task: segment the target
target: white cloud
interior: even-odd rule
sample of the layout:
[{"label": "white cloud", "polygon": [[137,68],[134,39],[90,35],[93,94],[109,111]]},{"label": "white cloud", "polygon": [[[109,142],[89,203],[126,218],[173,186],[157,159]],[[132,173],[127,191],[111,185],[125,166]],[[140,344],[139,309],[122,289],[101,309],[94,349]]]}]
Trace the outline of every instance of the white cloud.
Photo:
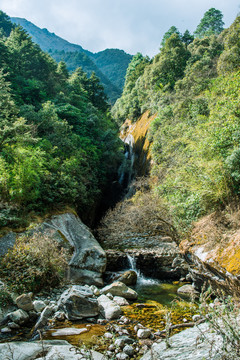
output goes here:
[{"label": "white cloud", "polygon": [[77,43],[92,51],[98,51],[108,48],[121,48],[128,52],[133,53],[140,51],[146,54],[152,55],[157,52],[163,35],[173,24],[183,33],[187,28],[191,31],[195,30],[205,11],[212,7],[214,7],[222,11],[224,15],[224,20],[227,27],[233,22],[239,10],[240,0],[165,0],[52,0],[5,0],[0,0],[0,8],[10,16],[24,17],[38,26],[44,27],[71,42]]}]

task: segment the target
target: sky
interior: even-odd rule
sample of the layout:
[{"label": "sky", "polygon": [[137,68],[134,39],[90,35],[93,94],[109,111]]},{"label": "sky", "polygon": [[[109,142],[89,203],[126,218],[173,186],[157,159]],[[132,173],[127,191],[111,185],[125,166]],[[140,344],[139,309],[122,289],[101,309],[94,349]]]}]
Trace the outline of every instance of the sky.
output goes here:
[{"label": "sky", "polygon": [[173,25],[177,27],[182,34],[187,29],[192,33],[196,28],[204,14],[207,10],[213,7],[223,12],[223,19],[226,28],[230,26],[240,11],[240,0],[0,0],[0,9],[12,17],[21,17],[30,21],[41,28],[46,28],[50,31],[72,43],[79,44],[85,49],[96,52],[109,48],[117,48],[122,49],[131,54],[135,54],[138,52],[151,57],[157,53],[164,33]]}]

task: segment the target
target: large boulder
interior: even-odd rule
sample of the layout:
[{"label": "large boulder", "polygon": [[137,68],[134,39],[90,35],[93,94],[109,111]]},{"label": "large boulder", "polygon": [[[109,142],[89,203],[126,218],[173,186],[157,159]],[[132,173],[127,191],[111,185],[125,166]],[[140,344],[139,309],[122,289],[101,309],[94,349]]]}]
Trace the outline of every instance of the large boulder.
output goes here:
[{"label": "large boulder", "polygon": [[105,295],[102,295],[98,298],[98,302],[100,309],[101,314],[108,320],[111,320],[119,318],[122,313],[120,306],[114,301],[110,299],[109,298],[109,297]]},{"label": "large boulder", "polygon": [[169,341],[170,343],[170,347],[166,347],[166,342],[154,343],[152,347],[141,359],[142,360],[162,359],[167,360],[204,360],[202,359],[211,360],[218,360],[222,359],[221,348],[222,343],[221,336],[209,330],[209,326],[205,323],[196,327],[190,328],[172,336]]},{"label": "large boulder", "polygon": [[79,320],[84,318],[97,316],[99,313],[99,308],[97,300],[93,297],[94,295],[91,289],[85,286],[75,285],[70,288],[63,293],[60,298],[58,302],[58,309],[65,311],[66,315],[69,320]]},{"label": "large boulder", "polygon": [[92,234],[87,226],[83,224],[81,220],[75,215],[71,213],[64,213],[66,214],[57,215],[46,221],[41,225],[44,232],[51,236],[61,237],[63,242],[68,242],[74,250],[72,257],[69,263],[69,279],[74,282],[91,284],[99,286],[103,286],[102,275],[106,268],[106,254]]},{"label": "large boulder", "polygon": [[85,356],[83,356],[84,350],[81,357],[81,349],[75,348],[66,341],[60,340],[56,340],[54,341],[30,342],[16,342],[4,343],[0,344],[0,349],[1,359],[22,360],[38,359],[39,360],[78,360],[82,358],[88,358],[94,360],[106,360],[105,356],[95,351],[85,351]]},{"label": "large boulder", "polygon": [[16,304],[18,307],[18,308],[26,311],[30,311],[34,309],[33,303],[30,295],[28,294],[22,294],[16,298]]},{"label": "large boulder", "polygon": [[117,281],[105,287],[101,290],[101,294],[106,294],[110,293],[114,296],[118,296],[123,297],[126,299],[133,300],[137,299],[138,295],[135,291],[128,287],[123,283],[119,281]]}]

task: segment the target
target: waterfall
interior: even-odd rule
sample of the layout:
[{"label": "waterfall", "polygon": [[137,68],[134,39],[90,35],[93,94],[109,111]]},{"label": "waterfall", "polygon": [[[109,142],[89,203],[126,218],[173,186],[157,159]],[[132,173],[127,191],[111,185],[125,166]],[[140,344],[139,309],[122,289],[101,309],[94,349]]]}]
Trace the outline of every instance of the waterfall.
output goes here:
[{"label": "waterfall", "polygon": [[129,266],[129,270],[132,270],[136,272],[137,274],[137,286],[146,285],[160,284],[158,283],[160,282],[154,279],[148,278],[147,278],[141,273],[140,269],[137,268],[136,261],[136,257],[132,256],[131,255],[127,253],[128,264]]},{"label": "waterfall", "polygon": [[122,186],[127,174],[127,182],[126,186],[127,188],[132,179],[134,162],[135,160],[135,155],[133,149],[134,143],[134,137],[130,134],[128,134],[126,138],[123,140],[125,147],[124,159],[122,164],[119,169],[119,182]]}]

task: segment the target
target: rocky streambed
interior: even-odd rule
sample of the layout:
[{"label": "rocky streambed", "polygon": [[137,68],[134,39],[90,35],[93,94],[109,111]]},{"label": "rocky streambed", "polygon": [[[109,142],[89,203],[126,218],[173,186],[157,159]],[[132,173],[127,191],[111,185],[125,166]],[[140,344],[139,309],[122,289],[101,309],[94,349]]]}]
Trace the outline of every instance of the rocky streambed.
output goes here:
[{"label": "rocky streambed", "polygon": [[[126,248],[122,251],[115,249],[102,249],[87,227],[74,214],[62,214],[49,219],[39,226],[31,229],[30,233],[46,233],[61,244],[70,248],[73,254],[69,261],[68,282],[64,288],[54,289],[48,294],[22,294],[14,298],[15,304],[11,309],[0,309],[0,358],[17,360],[38,359],[141,359],[183,359],[181,346],[184,346],[184,331],[172,337],[173,344],[176,344],[175,352],[171,353],[164,348],[170,327],[173,333],[202,322],[195,305],[180,298],[180,294],[196,297],[198,293],[197,282],[192,284],[196,267],[190,267],[180,252],[176,244],[167,237],[162,242],[155,238],[152,245],[145,248]],[[159,287],[175,288],[170,307],[158,298],[160,291]],[[187,333],[193,343],[199,335],[197,329]],[[199,347],[199,354],[207,359],[206,352],[210,347],[206,345],[203,350]],[[16,234],[11,234],[8,248],[14,245]],[[143,292],[140,286],[144,281],[148,286]],[[187,351],[194,354],[195,349],[190,346]],[[170,281],[161,285],[161,279]],[[154,350],[157,355],[152,356]],[[188,284],[183,285],[181,281]],[[175,281],[175,285],[170,282]]]}]

